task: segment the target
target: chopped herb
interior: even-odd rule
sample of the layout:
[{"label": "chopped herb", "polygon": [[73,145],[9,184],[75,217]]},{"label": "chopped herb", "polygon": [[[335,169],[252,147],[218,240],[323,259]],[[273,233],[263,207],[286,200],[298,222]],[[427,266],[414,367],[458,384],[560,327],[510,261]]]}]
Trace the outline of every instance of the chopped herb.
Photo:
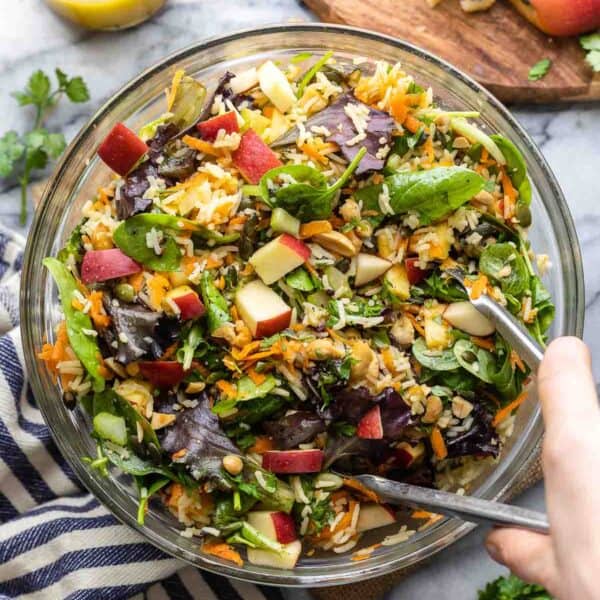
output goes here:
[{"label": "chopped herb", "polygon": [[552,62],[549,58],[544,58],[531,67],[528,77],[529,81],[537,81],[541,79],[546,76],[550,69]]}]

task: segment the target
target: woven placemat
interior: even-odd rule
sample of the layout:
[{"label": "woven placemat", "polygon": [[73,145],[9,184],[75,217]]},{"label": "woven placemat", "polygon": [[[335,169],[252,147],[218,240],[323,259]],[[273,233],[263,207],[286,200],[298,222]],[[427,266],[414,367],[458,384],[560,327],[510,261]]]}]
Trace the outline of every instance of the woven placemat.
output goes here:
[{"label": "woven placemat", "polygon": [[[426,561],[422,561],[406,569],[401,569],[379,577],[350,584],[309,590],[315,600],[352,600],[379,600],[392,588],[408,575],[418,569]],[[519,495],[542,479],[542,472],[540,456],[541,450],[541,445],[535,449],[535,458],[528,469],[517,482],[506,499],[507,501]]]}]

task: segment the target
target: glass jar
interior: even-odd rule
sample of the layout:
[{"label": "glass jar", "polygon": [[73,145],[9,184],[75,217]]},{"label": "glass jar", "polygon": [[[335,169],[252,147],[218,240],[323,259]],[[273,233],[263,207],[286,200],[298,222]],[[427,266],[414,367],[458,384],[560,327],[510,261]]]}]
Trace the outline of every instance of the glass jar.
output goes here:
[{"label": "glass jar", "polygon": [[101,30],[113,30],[126,28],[134,26],[146,20],[156,13],[165,4],[166,0],[46,0],[47,4],[56,12],[63,17],[82,27]]},{"label": "glass jar", "polygon": [[[536,251],[548,254],[553,266],[545,281],[556,304],[556,316],[550,335],[582,335],[584,307],[582,262],[573,221],[556,180],[536,146],[507,109],[477,83],[443,61],[401,40],[362,30],[322,24],[299,24],[268,27],[203,41],[171,55],[144,72],[119,91],[96,113],[66,150],[49,183],[31,229],[23,268],[21,298],[21,326],[26,364],[34,394],[58,445],[79,478],[121,521],[138,530],[149,541],[166,552],[202,568],[231,577],[281,586],[320,586],[349,583],[405,567],[431,556],[470,531],[475,526],[455,519],[443,519],[398,545],[378,547],[367,559],[352,562],[351,555],[321,554],[302,558],[293,570],[280,570],[248,564],[239,566],[199,552],[199,540],[182,537],[177,522],[159,502],[151,506],[143,527],[136,522],[137,495],[128,478],[113,472],[107,480],[81,459],[96,452],[85,415],[78,408],[71,412],[65,407],[59,389],[37,355],[45,339],[50,339],[60,318],[56,289],[42,263],[43,257],[56,255],[81,217],[81,207],[110,177],[109,169],[95,156],[97,147],[118,120],[135,130],[164,112],[164,89],[168,86],[176,69],[183,69],[212,88],[227,69],[238,73],[269,58],[283,60],[304,51],[319,56],[331,49],[341,59],[363,56],[400,63],[421,85],[431,86],[440,104],[451,110],[480,111],[480,126],[491,132],[501,132],[520,148],[527,163],[533,190],[531,240]],[[516,490],[519,480],[535,459],[544,430],[536,396],[533,392],[518,412],[513,434],[499,459],[474,482],[473,494],[489,499],[503,500]],[[369,545],[398,530],[398,525],[369,532],[360,545]]]}]

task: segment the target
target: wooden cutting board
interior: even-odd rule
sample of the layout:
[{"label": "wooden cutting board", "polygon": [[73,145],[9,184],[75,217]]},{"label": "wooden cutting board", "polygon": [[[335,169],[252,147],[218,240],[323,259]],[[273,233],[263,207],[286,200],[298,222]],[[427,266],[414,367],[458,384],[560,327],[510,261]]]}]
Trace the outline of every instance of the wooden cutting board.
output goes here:
[{"label": "wooden cutting board", "polygon": [[[434,9],[428,7],[425,0],[303,0],[323,21],[372,29],[407,41],[423,48],[453,64],[477,80],[503,101],[512,103],[553,102],[576,100],[600,100],[600,74],[594,75],[592,69],[585,63],[584,53],[576,39],[551,38],[534,27],[523,18],[504,0],[498,0],[490,11],[466,15],[460,8],[458,0],[446,0]],[[553,65],[546,77],[536,82],[528,81],[528,72],[532,65],[546,57],[552,59]]]}]

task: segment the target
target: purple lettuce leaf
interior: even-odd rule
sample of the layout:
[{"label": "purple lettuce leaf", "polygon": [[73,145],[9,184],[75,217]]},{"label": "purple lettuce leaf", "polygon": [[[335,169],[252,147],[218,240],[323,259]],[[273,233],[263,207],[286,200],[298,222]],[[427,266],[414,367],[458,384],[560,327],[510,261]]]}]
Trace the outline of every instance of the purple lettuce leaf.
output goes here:
[{"label": "purple lettuce leaf", "polygon": [[[341,154],[350,162],[356,155],[361,147],[365,147],[367,152],[361,161],[356,171],[357,175],[374,170],[382,170],[385,160],[376,157],[380,148],[391,143],[392,132],[395,127],[394,120],[387,113],[368,107],[369,115],[366,131],[366,139],[350,146],[346,143],[354,138],[358,133],[352,121],[345,112],[345,108],[348,104],[367,106],[349,93],[343,93],[333,103],[307,120],[305,126],[308,131],[313,126],[325,126],[331,133],[326,139],[339,145]],[[295,142],[298,135],[298,129],[294,128],[270,145],[276,147],[290,144]]]},{"label": "purple lettuce leaf", "polygon": [[491,415],[480,405],[476,405],[472,413],[474,421],[470,429],[462,433],[455,437],[446,437],[445,442],[449,458],[453,458],[463,456],[490,456],[497,457],[500,451],[500,444],[498,436],[491,423],[492,419]]},{"label": "purple lettuce leaf", "polygon": [[325,423],[320,417],[313,413],[308,411],[299,411],[272,421],[266,421],[261,424],[266,433],[272,437],[278,449],[285,450],[295,448],[300,444],[312,441],[317,434],[325,431]]},{"label": "purple lettuce leaf", "polygon": [[223,475],[222,468],[222,458],[229,454],[240,455],[237,448],[222,430],[218,418],[210,409],[208,398],[205,393],[196,407],[179,412],[173,425],[168,428],[162,440],[162,446],[170,455],[185,449],[185,453],[174,462],[185,464],[194,478],[198,480],[209,479],[221,489],[230,489],[231,485]]}]

